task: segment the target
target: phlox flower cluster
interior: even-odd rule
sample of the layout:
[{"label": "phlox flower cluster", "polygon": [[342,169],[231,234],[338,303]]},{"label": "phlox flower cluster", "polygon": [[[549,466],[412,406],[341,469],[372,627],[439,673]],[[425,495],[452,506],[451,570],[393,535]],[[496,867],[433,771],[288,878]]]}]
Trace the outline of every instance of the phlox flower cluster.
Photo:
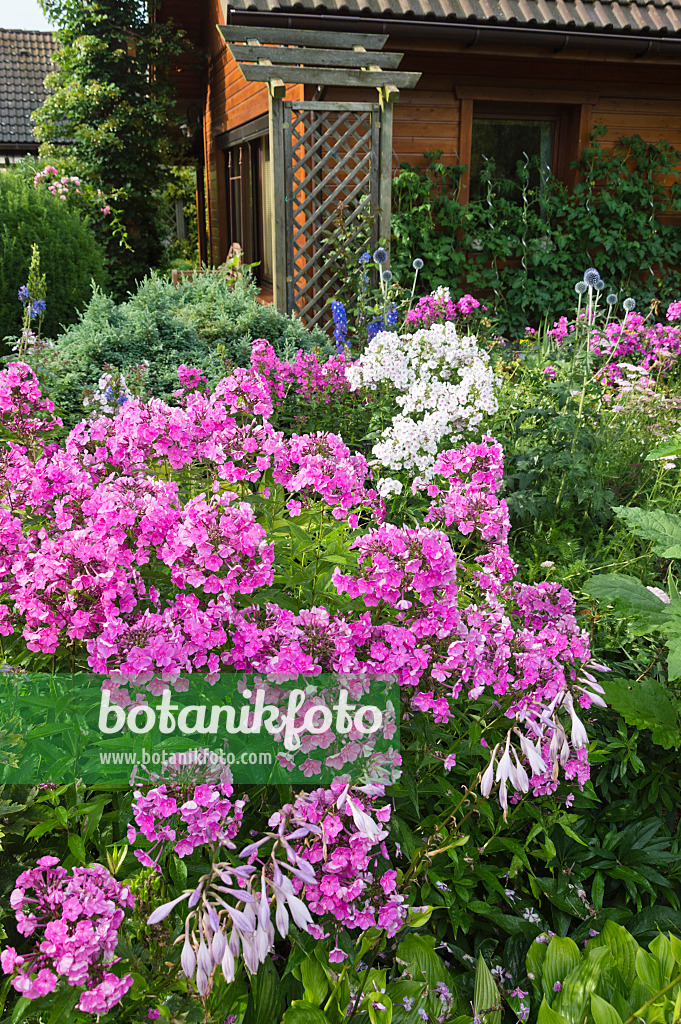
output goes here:
[{"label": "phlox flower cluster", "polygon": [[[347,368],[347,377],[352,391],[362,388],[373,390],[381,383],[387,384],[397,391],[396,402],[400,409],[371,451],[376,462],[389,472],[405,471],[424,480],[430,478],[435,460],[444,443],[459,440],[465,432],[478,426],[485,415],[496,412],[495,377],[487,354],[480,349],[474,336],[459,336],[454,322],[449,321],[403,336],[390,332],[380,332],[367,347],[361,357]],[[401,491],[400,482],[388,477],[379,486],[383,496]]]},{"label": "phlox flower cluster", "polygon": [[[206,780],[195,787],[193,799],[184,803],[184,813],[173,837],[165,829],[165,810],[157,801],[167,801],[169,792],[176,789],[177,769],[172,764],[166,771],[171,776],[163,785],[145,796],[136,791],[133,811],[137,821],[150,817],[158,842],[175,845],[178,841],[186,854],[185,844],[208,847],[212,850],[211,869],[200,879],[197,888],[155,909],[147,922],[154,925],[165,919],[176,906],[188,900],[181,960],[182,970],[188,979],[194,978],[200,997],[210,992],[215,972],[220,968],[228,984],[234,981],[240,957],[253,975],[270,954],[275,942],[275,928],[282,937],[287,936],[291,919],[300,930],[310,931],[313,923],[309,909],[300,894],[303,886],[315,884],[317,877],[305,852],[298,854],[293,842],[320,831],[313,823],[293,827],[287,815],[277,817],[272,829],[241,849],[239,856],[244,863],[236,865],[219,861],[217,854],[221,848],[235,850],[233,839],[238,828],[243,801],[236,801],[239,810],[236,816],[224,803],[232,791],[229,778]],[[216,812],[223,815],[219,826]]]},{"label": "phlox flower cluster", "polygon": [[439,287],[436,291],[418,300],[413,309],[406,316],[407,324],[414,329],[431,327],[433,324],[459,320],[460,323],[470,318],[473,310],[478,309],[484,312],[487,308],[469,294],[460,297],[456,302],[452,300],[449,289],[445,287]]},{"label": "phlox flower cluster", "polygon": [[408,907],[406,898],[397,892],[397,872],[390,867],[390,857],[385,843],[391,811],[390,803],[374,806],[385,795],[382,785],[371,785],[352,789],[340,782],[335,782],[328,788],[300,794],[291,805],[286,805],[269,820],[274,827],[287,815],[297,830],[316,825],[316,830],[292,844],[294,849],[305,856],[315,872],[315,882],[305,885],[305,898],[310,911],[335,930],[341,925],[349,929],[385,928],[389,937],[394,936],[404,924]]},{"label": "phlox flower cluster", "polygon": [[665,372],[675,364],[681,352],[681,327],[660,323],[648,324],[640,313],[629,312],[622,323],[612,321],[601,331],[595,331],[591,338],[591,349],[599,356],[607,361],[604,370],[609,382],[616,382],[625,375],[620,364],[632,363],[650,375],[657,371]]},{"label": "phlox flower cluster", "polygon": [[251,363],[252,369],[261,375],[267,382],[274,405],[280,405],[287,390],[291,387],[299,397],[310,402],[329,404],[333,394],[348,394],[349,388],[345,373],[346,367],[346,357],[341,348],[338,355],[332,357],[321,363],[316,353],[299,350],[293,360],[288,362],[279,359],[270,343],[264,339],[256,339],[252,345]]},{"label": "phlox flower cluster", "polygon": [[[122,705],[134,698],[134,686],[160,692],[167,683],[182,688],[184,673],[232,670],[263,675],[271,684],[325,672],[376,679],[395,678],[414,707],[446,722],[460,693],[474,701],[485,692],[504,702],[510,721],[535,745],[549,742],[569,713],[568,700],[591,656],[587,636],[577,625],[571,595],[555,584],[522,587],[508,551],[508,510],[499,495],[503,470],[501,449],[492,438],[434,455],[427,481],[413,481],[431,498],[424,528],[384,526],[384,508],[371,484],[366,462],[332,433],[283,438],[269,423],[270,393],[266,380],[253,370],[242,370],[219,383],[213,394],[190,393],[176,409],[156,400],[129,399],[116,417],[78,424],[61,447],[52,441],[35,456],[19,443],[7,447],[1,464],[0,555],[0,630],[4,636],[20,630],[29,649],[52,654],[69,643],[93,671],[104,674]],[[231,489],[238,485],[243,496],[251,487],[276,515],[297,518],[308,510],[362,529],[351,545],[358,557],[331,578],[337,592],[358,598],[335,611],[316,606],[291,610],[257,596],[274,582],[274,546],[250,505]],[[11,413],[23,403],[31,415],[42,400],[28,368],[0,371],[0,413],[4,394]],[[204,494],[183,498],[174,473],[198,464],[213,482]],[[550,770],[553,788],[567,763],[562,754],[550,763],[535,761],[533,776]],[[157,574],[146,576],[148,564],[167,566],[171,581],[161,593]],[[576,729],[570,751],[583,749],[583,735]],[[375,359],[375,373],[387,373],[390,367]],[[472,340],[463,338],[461,349],[473,352]]]},{"label": "phlox flower cluster", "polygon": [[92,408],[90,418],[96,418],[100,415],[116,415],[120,408],[142,388],[148,373],[148,360],[127,370],[128,378],[119,370],[112,367],[105,367],[96,387],[93,392],[86,392],[83,401],[84,408]]},{"label": "phlox flower cluster", "polygon": [[668,308],[666,316],[668,321],[672,322],[681,318],[681,300],[678,300],[671,303]]},{"label": "phlox flower cluster", "polygon": [[[33,180],[34,188],[38,188],[43,182],[47,183],[47,190],[65,202],[70,191],[78,195],[83,195],[85,187],[79,176],[69,175],[61,175],[55,166],[47,165],[42,170],[36,173]],[[111,213],[111,208],[107,203],[101,189],[90,189],[91,193],[97,202],[100,212],[107,216]]]},{"label": "phlox flower cluster", "polygon": [[[314,631],[307,612],[300,618],[279,608],[237,607],[236,600],[273,583],[273,547],[250,507],[229,488],[238,482],[257,487],[266,471],[270,474],[267,493],[281,514],[293,516],[320,504],[325,515],[357,526],[361,513],[381,517],[383,508],[369,481],[366,460],[351,453],[336,435],[303,435],[287,440],[262,417],[272,409],[267,381],[252,370],[241,370],[220,382],[213,395],[190,393],[180,408],[129,398],[115,418],[101,417],[75,427],[62,446],[52,443],[35,455],[16,443],[4,450],[0,542],[0,628],[5,636],[19,628],[30,650],[55,653],[63,643],[85,648],[89,668],[110,676],[112,686],[178,684],[185,671],[217,672],[223,666],[297,675],[317,660],[302,649],[298,636]],[[0,417],[21,437],[51,424],[35,416],[52,408],[42,397],[33,371],[19,363],[0,373]],[[182,501],[177,482],[154,475],[160,463],[175,473],[196,462],[208,467],[214,479],[210,492]],[[162,594],[146,574],[148,565],[159,561],[170,569],[170,585]],[[40,530],[33,529],[33,516],[43,524]]]},{"label": "phlox flower cluster", "polygon": [[78,1004],[79,1010],[98,1015],[117,1005],[133,984],[132,976],[119,977],[107,969],[115,963],[114,954],[125,909],[133,909],[134,899],[128,888],[118,883],[103,866],[76,867],[70,876],[55,857],[48,856],[38,860],[36,868],[20,873],[9,903],[15,912],[19,934],[35,938],[35,953],[19,956],[12,946],[3,950],[0,960],[4,974],[14,974],[11,985],[23,996],[33,1000],[54,991],[61,977],[65,977],[69,985],[84,988]]},{"label": "phlox flower cluster", "polygon": [[172,843],[175,853],[182,858],[192,853],[195,848],[210,842],[233,847],[232,841],[240,827],[244,804],[243,800],[230,801],[233,790],[228,773],[217,782],[211,780],[191,786],[184,784],[181,776],[171,771],[169,780],[147,791],[136,790],[134,794],[133,814],[137,829],[131,825],[128,829],[128,843],[135,844],[139,832],[152,846],[148,849],[137,849],[134,856],[145,866],[152,867],[160,873],[160,864],[151,854],[159,854],[166,842]]},{"label": "phlox flower cluster", "polygon": [[6,370],[0,372],[0,425],[5,432],[16,437],[20,442],[29,443],[44,433],[62,425],[61,421],[58,417],[46,416],[54,411],[54,404],[50,399],[43,399],[34,370],[23,362],[10,363]]},{"label": "phlox flower cluster", "polygon": [[[216,970],[221,970],[228,984],[234,980],[240,956],[252,975],[272,951],[276,932],[286,938],[291,922],[317,939],[328,937],[327,927],[336,935],[340,926],[352,929],[385,928],[389,936],[397,934],[407,917],[407,900],[397,892],[397,872],[391,868],[386,842],[391,805],[375,806],[386,792],[380,784],[355,787],[337,781],[327,788],[301,794],[270,816],[268,829],[239,851],[240,865],[219,861],[219,848],[236,849],[231,839],[213,831],[209,815],[204,811],[205,830],[203,844],[212,848],[211,870],[199,880],[198,887],[154,910],[148,921],[154,925],[167,917],[175,907],[188,900],[181,963],[186,978],[194,978],[200,996],[209,993]],[[223,799],[223,787],[207,782],[205,805],[209,806]],[[133,809],[136,817],[145,815],[149,807],[137,792]],[[337,947],[331,955],[335,963],[346,956]],[[182,842],[188,834],[186,823],[177,836]]]}]

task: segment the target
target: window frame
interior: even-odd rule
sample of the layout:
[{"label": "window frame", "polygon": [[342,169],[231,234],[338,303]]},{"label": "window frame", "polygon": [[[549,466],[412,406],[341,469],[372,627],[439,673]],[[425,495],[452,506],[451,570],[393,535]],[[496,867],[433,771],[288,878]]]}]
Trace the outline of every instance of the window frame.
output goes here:
[{"label": "window frame", "polygon": [[[600,96],[596,93],[568,90],[536,89],[475,85],[454,85],[454,95],[460,106],[459,162],[467,166],[461,177],[459,199],[464,206],[469,203],[473,120],[477,112],[481,119],[508,120],[553,120],[555,124],[552,173],[571,188],[577,181],[577,172],[570,167],[588,141],[593,106]],[[522,116],[515,116],[517,111],[522,111]]]}]

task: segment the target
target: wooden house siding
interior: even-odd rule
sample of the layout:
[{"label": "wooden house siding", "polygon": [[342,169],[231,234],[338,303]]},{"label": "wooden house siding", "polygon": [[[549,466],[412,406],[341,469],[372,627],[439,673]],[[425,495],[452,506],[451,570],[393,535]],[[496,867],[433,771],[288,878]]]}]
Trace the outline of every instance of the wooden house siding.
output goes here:
[{"label": "wooden house siding", "polygon": [[[441,150],[444,163],[469,163],[473,117],[499,109],[499,116],[520,108],[525,118],[532,108],[556,120],[558,141],[554,149],[554,172],[570,185],[576,178],[570,167],[587,141],[591,127],[603,124],[607,130],[600,143],[608,148],[624,135],[637,134],[650,143],[664,139],[681,151],[681,79],[678,62],[670,57],[652,56],[639,59],[612,49],[588,49],[555,53],[529,45],[486,43],[469,47],[458,41],[418,34],[417,22],[411,35],[393,33],[384,48],[405,53],[399,71],[418,71],[423,74],[415,90],[403,90],[394,109],[393,140],[393,169],[403,162],[423,166],[426,150]],[[223,20],[219,0],[209,0],[205,6],[194,5],[204,12],[203,43],[209,55],[205,100],[204,125],[211,258],[215,263],[224,260],[229,247],[224,149],[226,134],[268,112],[267,87],[262,83],[246,83],[215,26]],[[376,90],[327,88],[320,95],[310,86],[288,86],[287,99],[317,98],[376,102]],[[172,15],[173,5],[186,8],[185,0],[164,0],[164,9]],[[466,176],[461,200],[466,201]]]}]

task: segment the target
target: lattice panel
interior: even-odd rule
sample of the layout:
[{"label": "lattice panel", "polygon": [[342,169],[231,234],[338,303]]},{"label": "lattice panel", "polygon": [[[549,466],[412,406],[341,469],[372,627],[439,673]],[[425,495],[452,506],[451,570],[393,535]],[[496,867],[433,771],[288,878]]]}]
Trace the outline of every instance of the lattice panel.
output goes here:
[{"label": "lattice panel", "polygon": [[329,321],[329,302],[344,285],[331,262],[332,251],[337,245],[339,230],[337,220],[341,203],[344,213],[346,244],[359,253],[366,228],[362,225],[363,215],[368,216],[378,205],[379,175],[379,104],[298,103],[290,101],[284,104],[284,146],[286,177],[287,303],[290,312],[294,312],[309,326]]}]

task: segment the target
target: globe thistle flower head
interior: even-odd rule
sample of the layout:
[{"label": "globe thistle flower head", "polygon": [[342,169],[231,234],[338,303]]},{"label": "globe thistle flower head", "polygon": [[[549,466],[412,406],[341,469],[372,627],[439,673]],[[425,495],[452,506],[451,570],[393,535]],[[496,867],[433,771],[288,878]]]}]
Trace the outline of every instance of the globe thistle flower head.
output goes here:
[{"label": "globe thistle flower head", "polygon": [[372,257],[375,264],[379,266],[385,265],[388,261],[388,254],[385,248],[379,246],[374,252]]},{"label": "globe thistle flower head", "polygon": [[418,257],[412,261],[412,266],[415,271],[418,271],[423,268],[424,264],[423,260]]},{"label": "globe thistle flower head", "polygon": [[629,297],[624,300],[623,306],[626,312],[630,312],[634,310],[636,305],[635,298]]},{"label": "globe thistle flower head", "polygon": [[616,305],[617,301],[617,295],[614,293],[609,293],[606,298],[607,305],[612,306]]},{"label": "globe thistle flower head", "polygon": [[589,287],[595,287],[600,279],[600,275],[596,268],[591,267],[586,270],[583,277],[584,283]]},{"label": "globe thistle flower head", "polygon": [[603,291],[605,288],[605,283],[601,280],[603,279],[599,279],[596,283],[594,287],[599,292]]},{"label": "globe thistle flower head", "polygon": [[391,283],[393,276],[391,270],[382,271],[381,278],[386,283]]},{"label": "globe thistle flower head", "polygon": [[587,286],[584,281],[580,281],[575,284],[575,290],[578,295],[582,295],[587,291]]}]

